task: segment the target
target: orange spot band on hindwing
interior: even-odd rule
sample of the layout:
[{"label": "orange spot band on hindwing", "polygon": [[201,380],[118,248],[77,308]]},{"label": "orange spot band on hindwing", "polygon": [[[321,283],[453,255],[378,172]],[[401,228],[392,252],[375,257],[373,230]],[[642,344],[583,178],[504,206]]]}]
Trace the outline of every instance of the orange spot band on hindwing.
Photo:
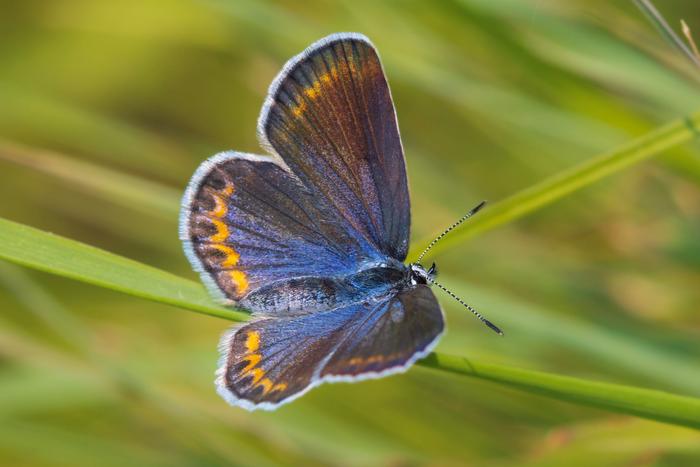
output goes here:
[{"label": "orange spot band on hindwing", "polygon": [[348,365],[370,364],[380,362],[385,360],[385,356],[381,355],[372,355],[374,356],[362,357],[354,357],[347,361]]},{"label": "orange spot band on hindwing", "polygon": [[249,331],[246,336],[246,340],[245,345],[248,353],[254,353],[258,350],[260,342],[260,337],[259,332],[255,331]]},{"label": "orange spot band on hindwing", "polygon": [[274,384],[273,381],[265,377],[267,372],[263,369],[256,366],[261,362],[262,357],[258,352],[260,345],[260,333],[257,331],[248,331],[246,334],[246,339],[244,344],[246,349],[246,355],[242,358],[241,362],[247,362],[247,364],[241,371],[242,375],[252,377],[251,386],[255,388],[259,386],[263,387],[263,395],[277,391],[284,391],[287,387],[287,383],[282,383]]},{"label": "orange spot band on hindwing", "polygon": [[253,385],[256,385],[264,376],[266,372],[263,369],[259,368],[255,368],[248,372],[252,375],[253,381]]},{"label": "orange spot band on hindwing", "polygon": [[243,367],[242,373],[246,373],[250,371],[258,365],[258,364],[261,360],[261,355],[257,354],[252,354],[244,358],[243,360],[248,362],[248,363],[244,369]]},{"label": "orange spot band on hindwing", "polygon": [[277,383],[271,390],[271,392],[279,391],[283,391],[287,388],[287,384],[283,383]]},{"label": "orange spot band on hindwing", "polygon": [[263,395],[268,393],[272,388],[273,384],[271,380],[267,378],[263,378],[256,386],[263,386]]}]

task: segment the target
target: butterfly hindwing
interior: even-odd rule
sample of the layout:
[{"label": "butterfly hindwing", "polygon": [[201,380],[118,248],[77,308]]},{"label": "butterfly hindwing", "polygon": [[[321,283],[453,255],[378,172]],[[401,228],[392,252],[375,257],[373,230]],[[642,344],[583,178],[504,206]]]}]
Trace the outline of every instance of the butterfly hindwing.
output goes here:
[{"label": "butterfly hindwing", "polygon": [[180,234],[190,261],[213,291],[229,301],[237,303],[250,293],[263,286],[301,276],[333,276],[346,274],[357,269],[357,262],[376,260],[377,254],[326,202],[311,191],[276,161],[268,157],[232,152],[225,152],[214,157],[202,164],[193,178],[185,194],[181,217]]},{"label": "butterfly hindwing", "polygon": [[317,375],[323,363],[340,340],[347,324],[360,310],[355,305],[326,312],[309,314],[288,318],[265,318],[251,322],[224,335],[220,344],[221,358],[216,381],[219,393],[230,403],[252,410],[256,408],[271,409],[300,395],[317,383]]},{"label": "butterfly hindwing", "polygon": [[287,318],[263,318],[237,329],[223,338],[221,346],[222,358],[217,380],[220,393],[231,403],[250,409],[260,408],[271,409],[298,396],[324,381],[351,380],[377,377],[405,370],[417,359],[428,353],[444,329],[442,312],[434,296],[427,286],[419,286],[328,311]]},{"label": "butterfly hindwing", "polygon": [[427,285],[418,285],[399,293],[372,310],[350,325],[350,330],[324,366],[320,376],[332,379],[351,380],[359,376],[404,370],[414,362],[428,353],[444,329],[444,321],[443,314],[435,296]]},{"label": "butterfly hindwing", "polygon": [[403,261],[407,254],[410,222],[410,207],[404,159],[394,107],[390,92],[377,52],[367,38],[358,34],[335,34],[315,43],[303,53],[289,61],[272,85],[258,124],[259,136],[263,145],[280,156],[301,180],[338,210],[348,222],[383,254]]}]

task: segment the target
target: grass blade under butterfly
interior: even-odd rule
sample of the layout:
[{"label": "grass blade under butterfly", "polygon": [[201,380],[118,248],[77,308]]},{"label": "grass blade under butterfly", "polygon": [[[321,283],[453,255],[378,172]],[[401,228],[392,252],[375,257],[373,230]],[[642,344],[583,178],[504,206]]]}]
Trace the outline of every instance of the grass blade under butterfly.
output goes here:
[{"label": "grass blade under butterfly", "polygon": [[[203,287],[196,283],[160,270],[84,244],[0,218],[0,258],[32,268],[154,301],[177,306],[212,316],[240,322],[248,316],[243,312],[225,309],[212,304]],[[434,353],[419,364],[426,367],[479,378],[514,388],[577,404],[684,426],[700,428],[700,399],[641,388],[588,381],[576,378],[476,362],[464,358]]]}]

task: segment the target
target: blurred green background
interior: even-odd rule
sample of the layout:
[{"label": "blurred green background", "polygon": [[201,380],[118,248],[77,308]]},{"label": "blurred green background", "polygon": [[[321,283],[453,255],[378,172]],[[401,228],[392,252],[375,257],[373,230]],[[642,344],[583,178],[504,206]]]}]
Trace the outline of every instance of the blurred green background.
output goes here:
[{"label": "blurred green background", "polygon": [[[553,174],[700,108],[700,73],[662,39],[631,2],[537,0],[367,1],[242,1],[130,0],[121,2],[0,0],[0,216],[87,243],[193,279],[177,238],[177,202],[193,170],[209,155],[228,148],[257,153],[255,121],[269,84],[286,60],[315,40],[334,31],[357,31],[368,35],[379,49],[393,92],[406,152],[413,207],[413,240],[424,239],[444,228],[481,199],[498,201]],[[0,262],[0,464],[22,466],[229,465],[431,465],[543,465],[700,466],[700,432],[574,406],[476,380],[416,367],[404,375],[364,383],[326,385],[273,413],[250,413],[228,406],[215,393],[213,383],[219,335],[230,323]],[[481,235],[437,258],[443,281],[506,330],[506,338],[495,337],[447,296],[439,295],[448,315],[449,331],[437,350],[484,361],[700,396],[700,149],[696,141],[593,185],[519,221]],[[695,0],[667,0],[657,5],[675,27],[681,17],[700,33],[700,13]]]}]

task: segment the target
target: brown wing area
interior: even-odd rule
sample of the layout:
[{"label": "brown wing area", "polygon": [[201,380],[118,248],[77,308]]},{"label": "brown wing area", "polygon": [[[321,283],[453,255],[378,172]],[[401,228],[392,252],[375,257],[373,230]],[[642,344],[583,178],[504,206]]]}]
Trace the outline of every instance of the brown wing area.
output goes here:
[{"label": "brown wing area", "polygon": [[320,41],[289,62],[272,86],[270,95],[261,115],[259,130],[262,143],[279,155],[297,176],[309,187],[323,197],[362,235],[380,252],[403,261],[408,249],[410,209],[404,158],[392,98],[377,52],[367,39],[359,35],[334,35]]},{"label": "brown wing area", "polygon": [[268,318],[254,321],[223,337],[221,345],[222,357],[217,380],[220,394],[231,403],[249,409],[274,409],[281,403],[291,400],[324,381],[331,380],[351,381],[371,377],[378,377],[405,370],[417,359],[425,355],[437,341],[444,328],[442,313],[434,296],[427,286],[418,286],[384,298],[345,306],[328,311],[286,318]]},{"label": "brown wing area", "polygon": [[249,409],[259,408],[272,409],[278,405],[302,394],[319,382],[317,375],[323,363],[346,331],[345,325],[361,311],[356,305],[325,312],[287,318],[271,318],[254,321],[225,335],[221,343],[222,358],[216,381],[221,395],[232,404]]},{"label": "brown wing area", "polygon": [[353,328],[345,337],[321,372],[321,377],[337,377],[351,379],[371,373],[378,375],[387,372],[404,370],[417,359],[428,353],[444,329],[444,321],[442,312],[435,296],[428,286],[419,285],[401,292],[383,305],[367,313],[348,326]]}]

